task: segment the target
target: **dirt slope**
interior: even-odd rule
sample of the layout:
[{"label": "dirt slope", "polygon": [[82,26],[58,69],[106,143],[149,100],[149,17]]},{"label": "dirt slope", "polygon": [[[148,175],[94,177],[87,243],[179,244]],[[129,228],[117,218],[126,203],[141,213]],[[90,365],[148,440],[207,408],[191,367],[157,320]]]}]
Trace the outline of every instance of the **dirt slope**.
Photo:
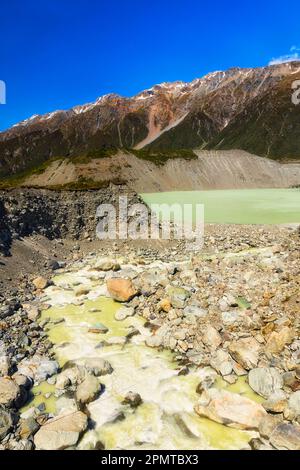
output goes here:
[{"label": "dirt slope", "polygon": [[88,181],[92,180],[101,183],[109,182],[113,179],[119,179],[123,181],[131,188],[138,192],[147,192],[181,190],[261,188],[289,187],[300,184],[300,163],[295,162],[283,164],[238,150],[226,151],[194,151],[199,158],[187,161],[180,158],[170,159],[163,165],[156,165],[152,162],[141,159],[131,154],[120,152],[112,157],[91,160],[90,162],[76,165],[67,161],[53,162],[44,173],[27,178],[22,184],[26,186],[55,186],[77,181]]}]

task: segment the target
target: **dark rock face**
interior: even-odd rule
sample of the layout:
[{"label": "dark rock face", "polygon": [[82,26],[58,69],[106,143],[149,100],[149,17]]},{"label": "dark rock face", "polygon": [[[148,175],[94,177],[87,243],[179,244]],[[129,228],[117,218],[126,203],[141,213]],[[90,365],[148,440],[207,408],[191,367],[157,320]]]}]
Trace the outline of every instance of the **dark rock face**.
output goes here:
[{"label": "dark rock face", "polygon": [[141,202],[137,195],[125,187],[110,185],[110,187],[99,190],[89,191],[56,191],[40,189],[18,189],[7,191],[0,191],[0,210],[1,214],[0,225],[0,252],[8,254],[13,239],[24,237],[34,234],[40,234],[50,239],[69,238],[74,240],[83,238],[95,233],[97,223],[96,214],[97,207],[103,203],[112,203],[118,206],[118,198],[122,193],[127,195],[129,203]]}]

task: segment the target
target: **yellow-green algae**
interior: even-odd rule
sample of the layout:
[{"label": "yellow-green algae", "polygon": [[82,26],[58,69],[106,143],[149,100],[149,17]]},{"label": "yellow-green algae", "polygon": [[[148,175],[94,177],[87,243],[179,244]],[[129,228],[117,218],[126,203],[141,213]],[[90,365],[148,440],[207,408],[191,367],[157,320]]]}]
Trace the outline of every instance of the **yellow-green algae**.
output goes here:
[{"label": "yellow-green algae", "polygon": [[[45,404],[45,412],[51,414],[55,413],[56,405],[55,406],[56,400],[53,394],[55,391],[55,386],[50,384],[47,382],[42,382],[42,383],[32,388],[29,399],[26,404],[21,410],[22,413],[26,411],[33,406],[36,407],[43,403]],[[45,397],[49,393],[52,395],[49,397]]]}]

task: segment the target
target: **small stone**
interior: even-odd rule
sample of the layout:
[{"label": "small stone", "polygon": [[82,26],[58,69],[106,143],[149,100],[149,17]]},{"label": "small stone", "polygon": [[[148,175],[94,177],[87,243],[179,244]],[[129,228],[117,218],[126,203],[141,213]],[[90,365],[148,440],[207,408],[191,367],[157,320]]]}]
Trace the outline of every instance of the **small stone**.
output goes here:
[{"label": "small stone", "polygon": [[170,300],[167,298],[165,298],[160,301],[158,305],[158,309],[159,311],[163,311],[167,313],[171,310],[172,306]]},{"label": "small stone", "polygon": [[187,342],[182,340],[178,340],[177,345],[179,349],[180,350],[184,352],[186,352],[187,351],[189,347]]},{"label": "small stone", "polygon": [[115,314],[115,319],[118,321],[122,321],[127,318],[133,316],[135,312],[135,309],[131,307],[121,307],[120,310],[119,308]]},{"label": "small stone", "polygon": [[33,379],[37,382],[44,382],[47,378],[52,376],[56,374],[59,368],[58,362],[51,360],[45,357],[35,356],[24,360],[19,364],[18,369],[18,374],[24,375]]},{"label": "small stone", "polygon": [[90,288],[89,288],[85,286],[80,286],[75,289],[75,294],[77,297],[81,296],[86,295],[90,292]]},{"label": "small stone", "polygon": [[108,345],[122,345],[126,344],[127,338],[123,336],[114,336],[116,337],[111,337],[106,340],[105,343]]},{"label": "small stone", "polygon": [[223,374],[223,378],[227,383],[232,384],[236,383],[237,379],[237,376],[233,374],[232,374],[225,376]]},{"label": "small stone", "polygon": [[132,408],[136,408],[140,405],[142,404],[142,400],[141,396],[137,393],[133,392],[129,391],[131,392],[128,392],[123,401],[123,404],[127,404],[131,406]]},{"label": "small stone", "polygon": [[290,371],[282,374],[282,376],[284,383],[285,386],[291,387],[294,383],[296,379],[295,374],[295,372],[291,371]]},{"label": "small stone", "polygon": [[49,280],[44,277],[41,276],[36,278],[33,281],[32,280],[33,284],[36,288],[37,289],[41,290],[44,289],[50,285]]},{"label": "small stone", "polygon": [[10,361],[8,356],[7,355],[3,355],[1,356],[0,357],[0,376],[5,376],[9,375],[10,367]]},{"label": "small stone", "polygon": [[182,330],[176,330],[174,334],[174,338],[177,340],[185,340],[186,336],[186,332]]},{"label": "small stone", "polygon": [[222,322],[226,325],[232,325],[240,320],[240,313],[237,311],[225,311],[227,312],[222,312],[221,316],[222,320]]},{"label": "small stone", "polygon": [[99,322],[98,323],[89,328],[88,331],[89,333],[102,334],[106,334],[109,330],[105,325]]},{"label": "small stone", "polygon": [[207,309],[201,308],[201,306],[195,305],[191,304],[193,305],[188,305],[184,308],[183,312],[186,317],[192,316],[201,318],[205,318],[208,314],[208,313]]}]

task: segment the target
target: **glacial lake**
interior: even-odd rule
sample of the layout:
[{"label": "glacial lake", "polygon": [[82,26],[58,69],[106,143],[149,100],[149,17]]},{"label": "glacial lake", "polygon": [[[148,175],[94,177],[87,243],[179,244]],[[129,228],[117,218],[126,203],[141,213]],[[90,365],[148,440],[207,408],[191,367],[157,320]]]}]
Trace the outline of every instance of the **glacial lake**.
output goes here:
[{"label": "glacial lake", "polygon": [[180,204],[181,208],[185,204],[192,204],[194,215],[196,204],[204,204],[204,219],[206,223],[251,224],[273,224],[300,223],[300,188],[295,189],[254,189],[230,190],[188,191],[150,193],[144,193],[140,195],[148,205],[155,204]]}]

